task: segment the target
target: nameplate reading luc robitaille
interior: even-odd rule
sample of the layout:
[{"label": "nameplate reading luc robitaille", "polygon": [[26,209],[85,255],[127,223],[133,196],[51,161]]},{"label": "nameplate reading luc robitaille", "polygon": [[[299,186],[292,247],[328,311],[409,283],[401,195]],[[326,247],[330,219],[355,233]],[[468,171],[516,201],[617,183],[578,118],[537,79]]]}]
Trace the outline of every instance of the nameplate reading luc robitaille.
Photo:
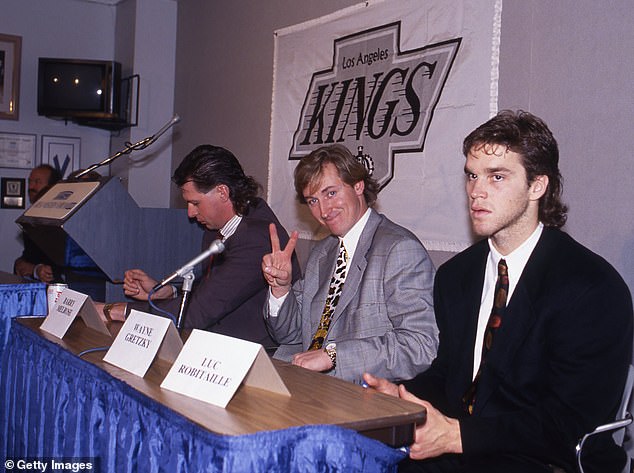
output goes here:
[{"label": "nameplate reading luc robitaille", "polygon": [[221,407],[225,408],[234,395],[241,383],[287,396],[291,395],[263,348],[260,344],[218,334],[195,329],[191,334],[160,387]]}]

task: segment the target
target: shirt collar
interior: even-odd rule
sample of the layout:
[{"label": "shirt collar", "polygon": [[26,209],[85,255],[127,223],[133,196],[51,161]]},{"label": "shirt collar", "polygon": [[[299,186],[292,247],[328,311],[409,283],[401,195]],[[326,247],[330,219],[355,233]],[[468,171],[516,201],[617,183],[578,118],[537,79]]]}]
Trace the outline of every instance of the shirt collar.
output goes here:
[{"label": "shirt collar", "polygon": [[351,261],[355,252],[361,235],[365,227],[371,213],[371,209],[369,207],[362,216],[344,236],[339,238],[341,242],[342,240],[348,255],[348,261]]},{"label": "shirt collar", "polygon": [[517,248],[507,255],[503,256],[494,247],[490,239],[488,241],[490,250],[488,262],[489,270],[492,270],[494,275],[497,275],[497,265],[503,257],[507,263],[509,280],[509,299],[532,253],[538,242],[544,227],[543,223],[539,222],[537,227],[531,235]]},{"label": "shirt collar", "polygon": [[219,231],[221,235],[223,243],[225,241],[234,234],[236,230],[242,219],[242,216],[238,215],[234,215]]}]

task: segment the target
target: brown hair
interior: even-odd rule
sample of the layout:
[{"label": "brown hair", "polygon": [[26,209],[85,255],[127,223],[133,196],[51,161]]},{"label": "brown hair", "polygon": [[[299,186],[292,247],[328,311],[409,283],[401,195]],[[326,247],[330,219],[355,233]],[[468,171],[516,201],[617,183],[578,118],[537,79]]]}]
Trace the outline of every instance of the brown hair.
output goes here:
[{"label": "brown hair", "polygon": [[211,145],[200,145],[188,154],[175,171],[172,179],[175,184],[181,187],[187,182],[192,182],[198,192],[206,193],[216,186],[222,184],[226,185],[229,190],[229,197],[237,214],[246,216],[250,205],[258,195],[259,185],[252,177],[245,174],[238,160],[231,152],[224,148]]},{"label": "brown hair", "polygon": [[297,197],[301,203],[306,203],[303,194],[305,188],[318,181],[322,174],[324,165],[331,162],[336,168],[340,177],[345,184],[352,186],[360,181],[364,181],[364,197],[367,205],[371,206],[375,203],[379,189],[378,183],[370,176],[367,170],[344,145],[335,144],[317,148],[306,156],[302,157],[294,172],[294,180]]},{"label": "brown hair", "polygon": [[544,175],[548,177],[548,184],[546,192],[539,201],[539,219],[544,225],[559,228],[565,224],[567,217],[567,206],[561,202],[561,195],[563,188],[563,180],[558,167],[559,155],[557,142],[545,122],[538,117],[522,110],[516,111],[504,110],[477,128],[468,135],[463,142],[463,153],[466,157],[473,148],[478,148],[484,145],[503,145],[509,150],[520,155],[530,184],[537,176]]}]

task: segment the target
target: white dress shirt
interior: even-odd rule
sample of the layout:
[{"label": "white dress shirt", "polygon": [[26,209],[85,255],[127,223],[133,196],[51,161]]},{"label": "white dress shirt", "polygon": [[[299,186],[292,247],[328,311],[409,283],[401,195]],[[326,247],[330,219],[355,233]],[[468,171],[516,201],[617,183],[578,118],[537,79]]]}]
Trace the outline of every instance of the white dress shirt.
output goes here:
[{"label": "white dress shirt", "polygon": [[[366,225],[372,210],[369,207],[362,216],[344,236],[338,238],[342,241],[348,256],[348,265],[352,260],[361,235]],[[277,317],[279,310],[287,296],[287,294],[277,299],[271,292],[269,287],[269,317]],[[348,272],[346,271],[344,278],[344,283]]]},{"label": "white dress shirt", "polygon": [[473,379],[475,376],[481,363],[482,349],[484,334],[493,305],[498,263],[501,259],[505,259],[508,268],[509,288],[507,300],[507,306],[510,301],[515,288],[520,278],[524,268],[542,233],[544,225],[540,222],[535,230],[528,239],[523,242],[519,247],[506,256],[500,254],[494,247],[489,238],[490,253],[489,253],[485,271],[485,278],[482,293],[481,303],[478,318],[478,325],[474,350]]},{"label": "white dress shirt", "polygon": [[228,238],[234,234],[236,230],[242,219],[242,216],[238,215],[234,215],[219,231],[222,238],[223,244]]}]

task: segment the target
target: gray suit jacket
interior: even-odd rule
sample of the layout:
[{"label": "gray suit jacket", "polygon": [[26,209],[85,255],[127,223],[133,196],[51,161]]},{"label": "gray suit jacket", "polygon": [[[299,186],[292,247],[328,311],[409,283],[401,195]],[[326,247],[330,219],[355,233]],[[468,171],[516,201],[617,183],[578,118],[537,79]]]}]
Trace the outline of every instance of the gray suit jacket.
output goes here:
[{"label": "gray suit jacket", "polygon": [[[337,366],[328,373],[349,381],[360,383],[364,372],[395,380],[408,379],[426,369],[435,357],[438,343],[438,333],[433,310],[432,293],[434,274],[434,267],[424,247],[412,233],[372,210],[349,267],[347,277],[324,344],[337,342]],[[320,320],[338,251],[338,238],[330,236],[317,243],[308,258],[304,278],[296,282],[280,309],[277,317],[268,317],[268,303],[265,307],[265,315],[273,337],[281,344],[274,357],[289,360],[293,354],[307,350]]]}]

